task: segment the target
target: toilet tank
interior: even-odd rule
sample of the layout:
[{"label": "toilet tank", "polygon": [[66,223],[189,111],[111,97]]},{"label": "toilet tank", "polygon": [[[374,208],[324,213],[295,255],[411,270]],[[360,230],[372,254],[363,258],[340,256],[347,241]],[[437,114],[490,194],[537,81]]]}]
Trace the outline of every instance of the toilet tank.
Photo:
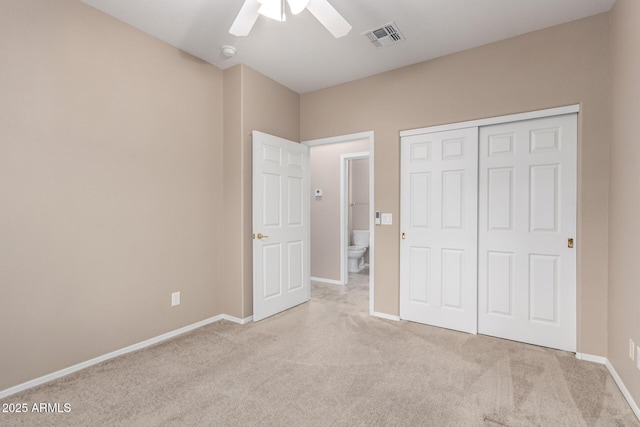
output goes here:
[{"label": "toilet tank", "polygon": [[354,244],[355,246],[368,247],[369,245],[369,231],[367,230],[353,230],[353,238]]}]

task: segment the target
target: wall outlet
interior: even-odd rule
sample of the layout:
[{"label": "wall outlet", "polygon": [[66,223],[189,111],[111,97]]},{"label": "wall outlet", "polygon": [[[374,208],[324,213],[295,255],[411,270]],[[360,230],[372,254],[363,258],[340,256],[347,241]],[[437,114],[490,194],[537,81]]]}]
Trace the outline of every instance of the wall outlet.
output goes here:
[{"label": "wall outlet", "polygon": [[629,339],[629,356],[632,361],[635,360],[635,351],[636,347],[633,340],[631,339]]},{"label": "wall outlet", "polygon": [[171,295],[171,306],[175,306],[180,304],[180,292],[173,292]]}]

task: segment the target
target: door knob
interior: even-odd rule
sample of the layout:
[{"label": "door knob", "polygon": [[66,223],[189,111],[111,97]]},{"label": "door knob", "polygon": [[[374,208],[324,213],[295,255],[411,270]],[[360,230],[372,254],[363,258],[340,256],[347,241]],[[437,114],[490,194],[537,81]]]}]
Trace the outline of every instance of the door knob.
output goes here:
[{"label": "door knob", "polygon": [[258,233],[256,236],[258,240],[260,240],[264,238],[268,238],[269,236],[261,234],[263,233]]},{"label": "door knob", "polygon": [[403,231],[401,236],[402,240],[405,240],[406,238],[406,233],[404,232]]}]

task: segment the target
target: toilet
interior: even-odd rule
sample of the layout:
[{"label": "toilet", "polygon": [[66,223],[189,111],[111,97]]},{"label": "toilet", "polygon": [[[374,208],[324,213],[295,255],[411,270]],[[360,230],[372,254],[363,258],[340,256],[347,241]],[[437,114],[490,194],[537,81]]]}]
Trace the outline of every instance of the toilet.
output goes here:
[{"label": "toilet", "polygon": [[353,230],[353,239],[354,245],[348,247],[348,272],[354,273],[359,272],[365,268],[364,256],[369,245],[369,230]]}]

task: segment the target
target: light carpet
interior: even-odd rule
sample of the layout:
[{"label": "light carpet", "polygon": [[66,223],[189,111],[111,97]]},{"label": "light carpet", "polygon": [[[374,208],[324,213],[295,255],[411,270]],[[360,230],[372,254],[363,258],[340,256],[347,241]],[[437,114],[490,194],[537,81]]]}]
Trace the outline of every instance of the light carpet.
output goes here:
[{"label": "light carpet", "polygon": [[458,426],[640,426],[636,418],[604,366],[576,359],[574,354],[479,335],[475,336],[408,322],[390,321],[369,317],[367,275],[353,275],[351,284],[345,287],[316,283],[312,285],[312,301],[260,322],[240,326],[223,320],[154,346],[101,363],[68,376],[6,398],[0,403],[67,402],[72,406],[69,413],[0,414],[0,425],[53,426]]}]

